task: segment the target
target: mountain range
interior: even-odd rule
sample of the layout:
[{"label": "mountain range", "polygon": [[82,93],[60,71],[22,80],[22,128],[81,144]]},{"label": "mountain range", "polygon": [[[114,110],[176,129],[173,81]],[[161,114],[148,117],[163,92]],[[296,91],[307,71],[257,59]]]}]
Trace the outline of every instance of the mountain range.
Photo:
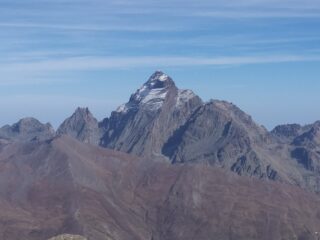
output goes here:
[{"label": "mountain range", "polygon": [[320,122],[304,126],[296,124],[279,125],[270,131],[256,123],[250,116],[233,104],[225,101],[213,100],[206,102],[190,90],[182,90],[177,87],[171,77],[158,70],[130,97],[128,102],[120,106],[102,121],[98,121],[87,108],[79,108],[55,130],[49,123],[44,124],[33,118],[25,118],[14,124],[0,127],[0,238],[8,240],[44,240],[65,233],[81,235],[90,240],[109,240],[144,239],[148,240],[209,239],[219,240],[230,239],[287,239],[312,240],[320,229]]}]

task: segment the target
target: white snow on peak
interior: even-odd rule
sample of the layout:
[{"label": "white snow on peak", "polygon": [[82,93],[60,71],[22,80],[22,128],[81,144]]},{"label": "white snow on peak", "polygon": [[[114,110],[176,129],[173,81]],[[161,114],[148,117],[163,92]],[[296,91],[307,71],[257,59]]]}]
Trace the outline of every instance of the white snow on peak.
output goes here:
[{"label": "white snow on peak", "polygon": [[[155,110],[160,109],[168,93],[166,88],[159,88],[153,89],[148,88],[145,84],[139,89],[137,91],[133,97],[135,101],[137,101],[139,105],[142,105],[146,107],[151,110]],[[134,107],[130,102],[129,103],[123,104],[119,106],[116,110],[116,112],[121,113],[126,113],[130,108]]]},{"label": "white snow on peak", "polygon": [[159,72],[159,73],[154,74],[150,80],[151,81],[151,85],[154,85],[156,81],[160,81],[163,82],[168,80],[169,78],[169,76],[163,73]]},{"label": "white snow on peak", "polygon": [[165,74],[163,74],[157,79],[163,82],[164,81],[168,80],[169,78],[169,76]]},{"label": "white snow on peak", "polygon": [[176,102],[176,107],[180,107],[181,106],[185,103],[188,102],[188,101],[196,96],[193,92],[194,91],[188,90],[180,90],[179,88],[178,93],[178,94]]},{"label": "white snow on peak", "polygon": [[127,112],[128,108],[126,104],[123,104],[119,106],[116,110],[116,112],[120,113],[123,112],[125,112],[123,113]]},{"label": "white snow on peak", "polygon": [[[139,89],[135,95],[135,100],[143,104],[155,104],[160,107],[161,107],[162,103],[164,100],[167,94],[167,92],[165,88],[161,88],[151,89],[144,85],[143,87]],[[161,105],[159,104],[160,102],[161,104]]]}]

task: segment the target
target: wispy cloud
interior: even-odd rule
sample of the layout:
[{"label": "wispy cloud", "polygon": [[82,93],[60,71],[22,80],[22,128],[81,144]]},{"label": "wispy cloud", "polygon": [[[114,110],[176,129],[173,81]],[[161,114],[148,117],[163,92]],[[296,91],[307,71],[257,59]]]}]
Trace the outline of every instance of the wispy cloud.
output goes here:
[{"label": "wispy cloud", "polygon": [[138,25],[132,26],[126,25],[114,24],[111,26],[88,25],[84,24],[79,25],[71,24],[52,24],[30,23],[20,23],[0,22],[0,27],[11,28],[41,29],[56,30],[61,30],[84,31],[102,32],[113,31],[117,31],[140,32],[150,32],[165,31],[163,32],[172,31],[178,31],[183,29],[174,28],[166,26],[160,27],[162,26],[146,25]]},{"label": "wispy cloud", "polygon": [[[50,60],[27,62],[17,62],[5,64],[0,64],[0,74],[3,76],[0,84],[7,84],[6,77],[14,73],[18,73],[27,76],[38,76],[42,74],[59,73],[63,74],[63,72],[75,71],[79,72],[84,71],[91,71],[111,69],[125,69],[153,67],[154,68],[174,67],[207,66],[231,66],[236,65],[259,64],[273,63],[294,62],[320,61],[320,55],[273,55],[267,56],[246,56],[224,57],[214,57],[210,58],[204,57],[174,57],[170,56],[166,57],[150,56],[128,57],[76,57],[67,58],[55,60]],[[17,81],[21,82],[27,82],[26,78]]]},{"label": "wispy cloud", "polygon": [[174,57],[170,56],[166,57],[150,56],[128,57],[107,57],[103,58],[97,57],[89,57],[69,58],[51,61],[43,61],[28,63],[17,63],[0,65],[0,68],[6,69],[6,71],[14,71],[18,69],[22,71],[33,71],[37,69],[48,71],[52,71],[61,70],[65,71],[72,70],[92,70],[99,69],[122,68],[130,68],[152,66],[170,67],[183,66],[210,65],[227,65],[250,64],[272,63],[289,62],[314,61],[320,61],[320,56],[286,55],[270,56],[246,56],[224,57],[215,57],[211,58],[203,57]]},{"label": "wispy cloud", "polygon": [[244,19],[261,18],[259,19],[266,18],[316,18],[320,17],[320,12],[311,10],[306,11],[302,11],[296,10],[288,11],[288,9],[265,9],[253,9],[249,10],[243,9],[218,10],[207,10],[195,11],[189,14],[190,16],[197,17],[201,17],[222,18],[237,19],[241,18]]}]

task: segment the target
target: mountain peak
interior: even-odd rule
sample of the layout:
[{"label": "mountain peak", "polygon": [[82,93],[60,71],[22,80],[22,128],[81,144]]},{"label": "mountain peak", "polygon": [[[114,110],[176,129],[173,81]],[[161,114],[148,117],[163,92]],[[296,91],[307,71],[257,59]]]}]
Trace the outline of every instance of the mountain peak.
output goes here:
[{"label": "mountain peak", "polygon": [[154,99],[160,100],[165,98],[168,91],[173,88],[176,89],[175,83],[173,81],[171,77],[161,71],[155,71],[157,72],[153,73],[146,83],[139,89],[137,91],[132,97],[133,100],[138,101],[136,102],[147,103],[151,101],[149,100],[156,100]]},{"label": "mountain peak", "polygon": [[150,80],[156,80],[165,81],[169,79],[169,76],[163,72],[159,70],[156,71],[151,75]]},{"label": "mountain peak", "polygon": [[19,141],[40,140],[46,140],[51,138],[54,136],[55,132],[53,128],[50,123],[43,124],[38,120],[34,118],[30,117],[28,117],[20,120],[16,123],[12,125],[7,125],[1,128],[0,129],[0,139],[6,139],[10,140]]},{"label": "mountain peak", "polygon": [[159,109],[162,105],[166,98],[168,94],[171,90],[177,90],[174,82],[171,77],[161,71],[155,71],[151,76],[135,93],[131,95],[129,102],[118,107],[116,112],[121,113],[126,113],[130,109],[134,109],[138,106],[144,106],[153,111]]},{"label": "mountain peak", "polygon": [[49,123],[44,124],[42,123],[38,120],[32,117],[27,117],[19,120],[19,122],[14,124],[13,126],[13,130],[19,132],[27,132],[31,131],[31,129],[35,130],[46,129],[53,134],[54,134],[54,130],[51,124]]},{"label": "mountain peak", "polygon": [[143,86],[144,86],[150,89],[165,88],[173,86],[175,86],[175,84],[171,77],[164,73],[164,72],[158,70],[152,74],[149,79]]},{"label": "mountain peak", "polygon": [[72,116],[66,119],[60,126],[57,131],[57,134],[61,135],[64,134],[71,136],[77,139],[87,143],[91,143],[96,144],[99,142],[100,134],[98,127],[98,122],[94,117],[88,108],[82,108],[78,107],[72,115]]},{"label": "mountain peak", "polygon": [[74,115],[88,116],[92,116],[92,115],[89,109],[87,108],[89,107],[79,107],[75,110]]}]

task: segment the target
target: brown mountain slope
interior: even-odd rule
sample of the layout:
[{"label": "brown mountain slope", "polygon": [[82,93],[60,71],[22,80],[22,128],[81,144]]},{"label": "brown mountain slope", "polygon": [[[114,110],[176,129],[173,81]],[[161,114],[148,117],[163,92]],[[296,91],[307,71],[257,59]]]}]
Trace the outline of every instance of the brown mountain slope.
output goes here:
[{"label": "brown mountain slope", "polygon": [[87,239],[81,236],[77,235],[63,234],[65,235],[62,235],[48,239],[51,240],[85,240]]},{"label": "brown mountain slope", "polygon": [[63,136],[51,141],[7,144],[0,151],[0,239],[13,240],[42,240],[65,233],[81,235],[91,240],[121,240],[134,239],[161,240],[198,239],[202,240],[257,239],[273,240],[282,239],[298,239],[303,240],[314,239],[314,232],[319,231],[320,225],[320,200],[318,196],[290,185],[244,177],[203,164],[172,165],[165,161],[137,158],[121,153],[81,143],[71,138]]}]

